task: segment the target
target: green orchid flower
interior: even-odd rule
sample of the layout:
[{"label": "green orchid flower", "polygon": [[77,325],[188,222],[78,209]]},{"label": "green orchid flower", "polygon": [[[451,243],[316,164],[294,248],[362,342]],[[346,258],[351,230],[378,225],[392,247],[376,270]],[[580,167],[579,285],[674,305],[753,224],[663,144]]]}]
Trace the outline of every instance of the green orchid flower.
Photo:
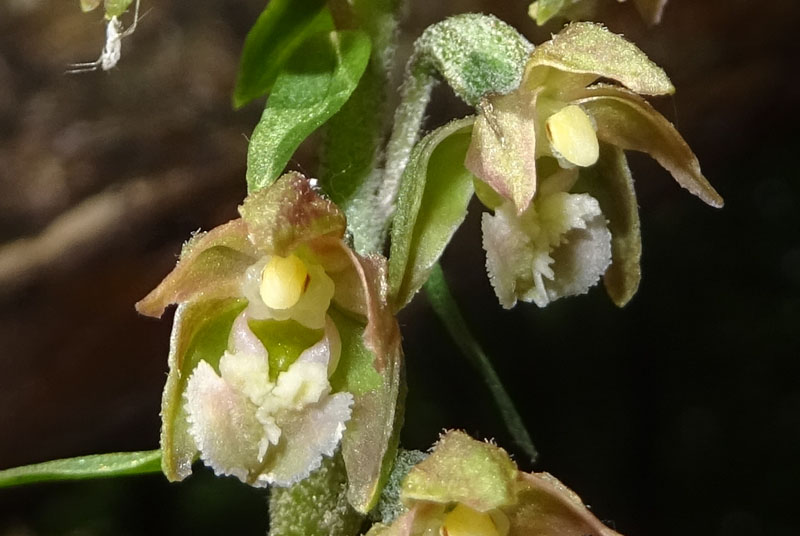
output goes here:
[{"label": "green orchid flower", "polygon": [[[551,19],[558,16],[566,17],[573,20],[579,19],[585,16],[586,11],[591,12],[597,0],[536,0],[529,5],[529,16],[536,21],[538,25],[543,25]],[[644,20],[649,24],[654,25],[660,23],[667,0],[633,0],[634,5]],[[626,0],[617,0],[621,3]]]},{"label": "green orchid flower", "polygon": [[621,307],[633,296],[639,284],[640,235],[636,198],[623,150],[646,151],[670,173],[680,185],[713,207],[721,207],[724,201],[703,176],[697,158],[675,128],[640,95],[671,95],[675,89],[665,73],[634,45],[594,23],[574,23],[533,51],[518,89],[506,95],[488,95],[481,102],[465,164],[477,178],[476,194],[495,215],[484,214],[482,224],[489,276],[501,304],[508,309],[521,300],[544,306],[561,297],[585,293],[603,276],[611,298]]},{"label": "green orchid flower", "polygon": [[403,482],[399,497],[407,511],[388,524],[378,524],[368,532],[368,536],[513,536],[521,535],[556,536],[617,536],[616,532],[603,525],[585,506],[577,495],[548,473],[525,473],[520,471],[504,450],[492,444],[474,440],[462,432],[452,431],[444,435],[427,458],[411,469]]},{"label": "green orchid flower", "polygon": [[205,233],[195,235],[184,247],[177,265],[158,287],[136,305],[139,312],[158,318],[169,304],[178,303],[171,344],[170,367],[162,407],[163,472],[172,480],[180,480],[191,474],[191,464],[197,456],[219,475],[232,475],[254,486],[289,486],[305,478],[341,446],[348,474],[351,504],[364,513],[375,503],[387,460],[393,456],[400,389],[401,358],[398,328],[384,297],[385,261],[379,256],[361,257],[343,243],[346,221],[340,210],[317,191],[314,182],[297,173],[288,173],[267,188],[251,193],[239,209],[241,217]]}]

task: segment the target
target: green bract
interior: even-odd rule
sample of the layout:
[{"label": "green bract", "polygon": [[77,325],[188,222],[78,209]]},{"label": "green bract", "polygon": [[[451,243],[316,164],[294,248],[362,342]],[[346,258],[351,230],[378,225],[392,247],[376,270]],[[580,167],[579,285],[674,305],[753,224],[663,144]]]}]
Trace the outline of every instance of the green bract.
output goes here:
[{"label": "green bract", "polygon": [[254,130],[249,146],[247,176],[248,188],[251,192],[269,185],[280,175],[294,152],[303,141],[341,108],[355,89],[367,65],[370,55],[370,42],[365,33],[358,31],[319,33],[300,46],[277,78],[261,118]]},{"label": "green bract", "polygon": [[402,394],[401,355],[397,326],[382,290],[386,287],[384,261],[378,257],[359,257],[342,243],[346,220],[337,207],[318,193],[311,181],[293,172],[249,196],[239,209],[242,217],[189,240],[174,271],[136,307],[143,314],[159,317],[168,303],[178,303],[170,352],[170,371],[165,389],[162,410],[163,471],[171,481],[189,476],[192,462],[197,455],[219,474],[231,474],[253,485],[291,486],[306,477],[341,445],[348,482],[348,498],[355,509],[364,513],[374,505],[396,445],[395,431],[401,418],[398,400]]},{"label": "green bract", "polygon": [[312,35],[333,30],[333,22],[324,0],[271,0],[247,35],[242,53],[233,99],[234,106],[238,108],[270,91],[279,74],[286,64],[291,64],[290,59],[295,51]]},{"label": "green bract", "polygon": [[452,536],[502,536],[525,535],[550,536],[579,536],[589,534],[600,536],[617,536],[616,532],[603,525],[583,504],[577,495],[548,473],[524,473],[519,471],[506,452],[495,445],[474,440],[462,432],[453,431],[443,436],[429,457],[411,469],[403,484],[400,497],[408,510],[390,525],[376,525],[369,531],[368,536],[407,536],[427,534],[448,534]]},{"label": "green bract", "polygon": [[[479,197],[496,213],[483,217],[484,248],[487,252],[487,270],[502,306],[511,308],[519,298],[543,306],[560,297],[584,293],[606,273],[606,286],[613,300],[621,307],[635,294],[639,279],[640,238],[635,196],[622,149],[647,152],[672,174],[677,182],[711,206],[722,207],[723,200],[702,174],[697,158],[673,126],[638,95],[668,95],[675,91],[666,74],[632,44],[595,23],[574,23],[535,50],[529,58],[520,87],[508,95],[489,95],[481,101],[465,166],[494,191],[478,188]],[[600,79],[616,82],[622,86],[595,83]]]}]

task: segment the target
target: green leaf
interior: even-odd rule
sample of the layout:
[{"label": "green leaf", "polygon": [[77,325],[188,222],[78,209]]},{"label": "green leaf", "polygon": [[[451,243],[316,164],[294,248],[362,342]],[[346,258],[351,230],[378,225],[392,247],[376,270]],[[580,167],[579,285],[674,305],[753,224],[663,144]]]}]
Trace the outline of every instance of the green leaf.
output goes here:
[{"label": "green leaf", "polygon": [[246,305],[246,301],[241,299],[219,299],[185,303],[180,305],[175,314],[168,361],[169,371],[162,399],[162,415],[161,447],[163,452],[162,467],[164,473],[170,481],[182,480],[191,473],[191,465],[197,452],[196,446],[188,431],[187,415],[184,407],[183,396],[188,380],[198,363],[203,359],[215,368],[228,345],[228,339],[233,322]]},{"label": "green leaf", "polygon": [[105,0],[104,4],[105,12],[106,17],[110,19],[112,17],[118,17],[125,13],[125,12],[134,0]]},{"label": "green leaf", "polygon": [[440,265],[436,264],[425,286],[426,293],[433,309],[464,356],[480,374],[487,386],[499,410],[502,419],[518,447],[534,462],[538,455],[521,417],[504,387],[490,360],[470,331],[448,286]]},{"label": "green leaf", "polygon": [[359,533],[363,517],[353,510],[347,501],[347,479],[341,453],[337,452],[332,458],[324,457],[321,467],[304,480],[287,488],[274,487],[270,494],[270,536],[353,536]]},{"label": "green leaf", "polygon": [[474,116],[449,123],[426,136],[415,147],[402,178],[391,233],[391,250],[389,264],[389,276],[390,294],[397,309],[404,307],[424,283],[455,232],[465,218],[468,204],[474,192],[473,176],[463,165],[470,142]]},{"label": "green leaf", "polygon": [[324,123],[342,107],[356,87],[368,63],[371,48],[369,38],[360,30],[317,34],[304,43],[295,53],[278,76],[261,118],[254,131],[249,145],[247,177],[248,189],[252,192],[269,185],[280,175],[290,158],[302,141]]},{"label": "green leaf", "polygon": [[624,152],[616,147],[601,142],[600,147],[600,156],[595,166],[580,169],[580,179],[572,191],[590,193],[599,203],[603,214],[608,220],[608,227],[611,232],[612,262],[603,277],[607,293],[617,306],[622,307],[627,304],[637,291],[641,277],[641,239],[640,224],[637,201],[631,173]]},{"label": "green leaf", "polygon": [[366,514],[378,503],[381,491],[389,476],[399,442],[399,432],[402,424],[405,393],[405,383],[402,368],[402,352],[398,339],[394,344],[392,353],[386,355],[382,370],[378,373],[375,368],[375,356],[363,343],[364,326],[359,322],[331,308],[329,312],[340,333],[342,345],[342,356],[330,383],[335,391],[348,391],[354,395],[353,413],[342,440],[342,452],[348,476],[348,500],[357,511]]},{"label": "green leaf", "polygon": [[153,473],[161,472],[161,450],[156,450],[148,451],[102,454],[85,456],[51,461],[8,469],[0,471],[0,488],[39,482],[75,480]]},{"label": "green leaf", "polygon": [[237,108],[270,91],[280,72],[294,52],[313,34],[333,30],[333,22],[324,0],[270,0],[266,7],[246,37],[233,97],[233,105]]}]

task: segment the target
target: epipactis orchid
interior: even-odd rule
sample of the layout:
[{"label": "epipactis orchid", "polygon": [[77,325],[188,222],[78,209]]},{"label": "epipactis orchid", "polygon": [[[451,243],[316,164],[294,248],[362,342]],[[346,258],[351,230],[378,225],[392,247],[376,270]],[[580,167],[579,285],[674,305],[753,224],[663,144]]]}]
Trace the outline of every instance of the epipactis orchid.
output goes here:
[{"label": "epipactis orchid", "polygon": [[478,196],[495,214],[482,216],[488,274],[501,304],[508,309],[521,300],[544,306],[561,297],[584,293],[604,275],[608,292],[619,306],[626,304],[638,288],[640,245],[638,211],[632,182],[623,150],[645,151],[670,172],[678,183],[711,206],[722,207],[723,200],[702,174],[697,158],[672,124],[640,96],[673,94],[674,88],[666,74],[633,44],[594,23],[574,23],[533,51],[518,89],[506,95],[489,95],[481,101],[465,164],[482,182],[475,185]]},{"label": "epipactis orchid", "polygon": [[315,189],[314,182],[297,173],[288,173],[268,187],[249,194],[239,209],[241,217],[207,232],[195,235],[184,247],[176,267],[136,308],[145,315],[160,316],[168,304],[178,303],[171,344],[170,367],[162,405],[162,431],[163,469],[169,479],[180,480],[189,475],[196,455],[219,475],[232,475],[254,486],[295,484],[319,467],[323,456],[332,456],[340,444],[349,479],[349,497],[356,510],[367,511],[375,501],[396,442],[401,359],[397,325],[385,302],[385,261],[379,256],[363,257],[355,254],[343,241],[346,221],[339,209]]},{"label": "epipactis orchid", "polygon": [[577,495],[548,473],[525,473],[520,471],[504,450],[492,444],[474,440],[462,432],[452,431],[444,435],[427,458],[411,469],[403,482],[400,497],[407,510],[389,525],[375,525],[367,536],[584,536],[588,534],[599,536],[619,536],[616,532],[603,525],[586,507]]}]

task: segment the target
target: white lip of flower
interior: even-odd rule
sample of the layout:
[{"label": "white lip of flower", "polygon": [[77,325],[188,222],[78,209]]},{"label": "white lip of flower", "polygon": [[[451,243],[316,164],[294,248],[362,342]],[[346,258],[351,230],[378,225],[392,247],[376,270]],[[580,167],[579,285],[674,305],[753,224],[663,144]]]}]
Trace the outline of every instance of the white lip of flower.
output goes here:
[{"label": "white lip of flower", "polygon": [[341,348],[338,332],[332,321],[327,320],[324,338],[304,351],[288,369],[279,374],[274,382],[269,381],[268,352],[247,325],[248,314],[242,313],[234,323],[229,342],[230,351],[226,351],[219,363],[219,375],[205,360],[199,363],[189,380],[184,395],[190,434],[194,440],[204,462],[219,475],[232,475],[247,483],[258,486],[274,485],[288,486],[303,479],[320,466],[323,456],[331,456],[337,447],[350,417],[353,398],[350,393],[331,393],[329,377],[338,361]]},{"label": "white lip of flower", "polygon": [[549,192],[543,186],[529,209],[519,216],[510,201],[497,208],[494,215],[484,214],[482,219],[483,245],[487,255],[487,271],[501,305],[505,308],[512,308],[518,299],[543,307],[560,297],[584,294],[597,283],[611,262],[611,235],[597,201],[587,194],[571,194],[564,191]]},{"label": "white lip of flower", "polygon": [[242,286],[242,293],[249,303],[247,311],[249,316],[255,319],[294,320],[311,329],[322,329],[325,325],[327,311],[334,293],[334,283],[319,264],[303,261],[293,254],[285,258],[276,256],[266,256],[247,269]]}]

